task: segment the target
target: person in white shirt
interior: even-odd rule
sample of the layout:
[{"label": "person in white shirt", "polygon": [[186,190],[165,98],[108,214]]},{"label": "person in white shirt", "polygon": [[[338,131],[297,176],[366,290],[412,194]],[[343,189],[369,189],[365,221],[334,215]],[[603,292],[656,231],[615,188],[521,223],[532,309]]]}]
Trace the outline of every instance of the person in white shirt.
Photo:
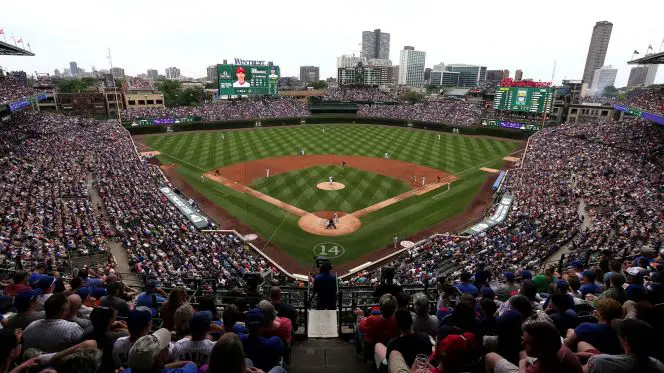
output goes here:
[{"label": "person in white shirt", "polygon": [[112,356],[115,364],[115,368],[129,368],[129,352],[135,341],[143,336],[148,335],[152,327],[152,314],[149,308],[142,309],[144,310],[139,309],[130,311],[127,321],[129,336],[117,338],[113,346]]},{"label": "person in white shirt", "polygon": [[183,338],[175,343],[170,353],[171,361],[192,361],[201,366],[207,363],[212,349],[214,345],[213,341],[206,338],[208,334],[212,320],[212,314],[208,311],[198,311],[191,319],[189,325],[191,338]]},{"label": "person in white shirt", "polygon": [[79,343],[83,335],[83,329],[77,323],[65,320],[63,319],[69,314],[69,302],[66,296],[62,293],[53,295],[44,303],[45,319],[32,322],[23,332],[23,349],[35,348],[46,353],[51,353],[60,351]]},{"label": "person in white shirt", "polygon": [[246,72],[244,67],[240,66],[238,66],[236,70],[236,76],[238,80],[233,83],[233,87],[238,88],[247,88],[251,86],[250,81],[245,80],[246,76]]}]

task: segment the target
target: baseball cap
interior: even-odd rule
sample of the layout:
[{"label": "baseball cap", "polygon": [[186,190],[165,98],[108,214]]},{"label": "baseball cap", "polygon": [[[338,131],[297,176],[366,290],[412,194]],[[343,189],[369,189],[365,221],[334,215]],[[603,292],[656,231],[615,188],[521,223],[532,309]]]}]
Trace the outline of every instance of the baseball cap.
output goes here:
[{"label": "baseball cap", "polygon": [[579,260],[574,260],[571,264],[573,268],[583,268],[583,265],[581,261]]},{"label": "baseball cap", "polygon": [[46,276],[39,279],[37,287],[41,289],[46,289],[53,285],[55,282],[55,278],[51,276]]},{"label": "baseball cap", "polygon": [[562,290],[566,290],[569,288],[569,284],[568,281],[562,280],[558,280],[556,283],[556,287]]},{"label": "baseball cap", "polygon": [[495,297],[495,293],[492,288],[491,288],[487,286],[485,287],[483,287],[481,291],[483,297],[488,298],[493,298]]},{"label": "baseball cap", "polygon": [[212,321],[212,313],[209,311],[197,311],[194,315],[189,322],[189,327],[192,334],[197,334],[202,333],[210,329],[210,324]]},{"label": "baseball cap", "polygon": [[152,279],[151,279],[147,281],[145,286],[147,290],[148,289],[153,289],[157,287],[158,287],[158,282],[156,280]]},{"label": "baseball cap", "polygon": [[521,272],[520,270],[520,275],[521,279],[532,279],[532,273],[530,271],[526,270],[522,270]]},{"label": "baseball cap", "polygon": [[515,278],[515,274],[512,272],[504,272],[503,275],[506,279],[510,280],[514,280]]},{"label": "baseball cap", "polygon": [[587,270],[582,273],[583,278],[584,277],[589,277],[587,278],[591,281],[594,281],[595,277],[594,273],[591,271]]},{"label": "baseball cap", "polygon": [[28,309],[32,301],[34,301],[40,293],[39,291],[28,290],[26,291],[22,291],[18,293],[14,296],[14,304],[18,311],[20,312],[24,311]]},{"label": "baseball cap", "polygon": [[152,319],[152,312],[148,309],[146,310],[133,310],[129,312],[128,318],[127,322],[129,331],[132,332],[136,332],[141,330],[146,327],[150,323]]},{"label": "baseball cap", "polygon": [[238,66],[236,70],[236,73],[240,73],[240,72],[244,73],[246,72],[244,67],[240,66]]},{"label": "baseball cap", "polygon": [[642,276],[645,271],[646,270],[640,267],[631,267],[626,269],[626,273],[632,276],[636,276],[638,277]]},{"label": "baseball cap", "polygon": [[276,311],[274,307],[269,301],[265,300],[261,300],[258,304],[258,308],[260,308],[263,312],[264,318],[266,323],[270,323],[276,319]]},{"label": "baseball cap", "polygon": [[264,325],[265,321],[264,313],[263,313],[262,309],[258,308],[253,308],[247,313],[245,318],[245,322],[247,326],[259,327]]},{"label": "baseball cap", "polygon": [[145,371],[151,371],[153,367],[155,360],[164,348],[168,348],[171,337],[170,332],[165,328],[161,328],[153,333],[139,338],[130,349],[128,361],[129,365],[132,370]]},{"label": "baseball cap", "polygon": [[93,293],[93,297],[98,299],[107,295],[108,294],[107,289],[102,287],[97,287],[99,288],[94,288]]},{"label": "baseball cap", "polygon": [[467,332],[462,334],[455,334],[449,335],[439,342],[436,348],[436,355],[439,359],[443,359],[449,362],[450,359],[454,361],[460,361],[466,358],[473,353],[473,350],[477,349],[477,344],[475,336],[471,333]]},{"label": "baseball cap", "polygon": [[78,294],[81,298],[83,300],[87,299],[90,295],[90,288],[86,287],[84,287],[76,290],[76,294]]}]

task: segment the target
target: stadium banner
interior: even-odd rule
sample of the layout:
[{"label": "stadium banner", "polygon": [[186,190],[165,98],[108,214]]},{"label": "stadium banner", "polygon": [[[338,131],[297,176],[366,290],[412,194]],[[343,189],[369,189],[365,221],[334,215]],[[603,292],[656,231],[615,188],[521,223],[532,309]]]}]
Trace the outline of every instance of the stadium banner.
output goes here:
[{"label": "stadium banner", "polygon": [[639,109],[618,105],[613,105],[614,109],[636,117],[646,119],[656,123],[660,125],[664,125],[664,117],[662,116],[646,112]]},{"label": "stadium banner", "polygon": [[528,131],[537,131],[541,130],[541,125],[539,124],[505,121],[494,119],[483,118],[481,121],[481,126],[498,127],[503,128],[516,129]]},{"label": "stadium banner", "polygon": [[514,199],[514,197],[510,195],[504,195],[501,199],[494,212],[489,218],[485,219],[481,222],[472,226],[463,232],[462,235],[475,235],[485,231],[490,228],[504,221],[506,218]]},{"label": "stadium banner", "polygon": [[154,125],[171,124],[186,123],[201,122],[203,118],[196,116],[184,116],[186,117],[166,118],[143,118],[137,119],[132,122],[132,126],[137,125],[141,126],[144,125]]},{"label": "stadium banner", "polygon": [[13,102],[9,104],[9,110],[13,112],[14,111],[24,108],[45,100],[48,96],[45,94],[41,94],[34,96],[30,97],[17,101]]},{"label": "stadium banner", "polygon": [[198,228],[204,228],[208,226],[208,220],[203,216],[197,212],[195,210],[191,205],[178,195],[170,188],[166,186],[159,188],[159,191],[172,203],[173,203],[180,212],[187,217],[188,220]]},{"label": "stadium banner", "polygon": [[269,95],[275,97],[279,96],[278,87],[278,82],[280,74],[279,66],[249,65],[217,64],[218,86],[218,96],[225,96]]}]

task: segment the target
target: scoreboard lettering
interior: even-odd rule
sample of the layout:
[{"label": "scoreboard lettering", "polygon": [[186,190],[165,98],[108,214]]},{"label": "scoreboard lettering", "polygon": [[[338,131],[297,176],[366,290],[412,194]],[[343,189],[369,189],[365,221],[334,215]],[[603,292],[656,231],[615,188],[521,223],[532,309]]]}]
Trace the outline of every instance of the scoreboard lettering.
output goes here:
[{"label": "scoreboard lettering", "polygon": [[241,65],[221,64],[217,65],[219,96],[225,96],[267,95],[274,96],[278,96],[278,81],[280,73],[278,66],[250,65]]},{"label": "scoreboard lettering", "polygon": [[498,110],[507,111],[538,113],[538,114],[551,112],[553,96],[553,88],[549,87],[497,87],[494,100],[494,108]]}]

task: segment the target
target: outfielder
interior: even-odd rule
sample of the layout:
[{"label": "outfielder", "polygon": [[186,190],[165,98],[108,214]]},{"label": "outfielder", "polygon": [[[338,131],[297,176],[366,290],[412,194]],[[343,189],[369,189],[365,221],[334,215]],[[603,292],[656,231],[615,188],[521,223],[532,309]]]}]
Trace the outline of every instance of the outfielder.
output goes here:
[{"label": "outfielder", "polygon": [[389,155],[388,152],[385,152],[384,155],[384,159],[389,159]]},{"label": "outfielder", "polygon": [[269,168],[266,168],[266,178],[269,178],[270,170]]},{"label": "outfielder", "polygon": [[425,176],[422,176],[422,186],[426,185],[425,184]]},{"label": "outfielder", "polygon": [[304,156],[305,154],[305,153],[304,149],[301,149],[301,155]]}]

